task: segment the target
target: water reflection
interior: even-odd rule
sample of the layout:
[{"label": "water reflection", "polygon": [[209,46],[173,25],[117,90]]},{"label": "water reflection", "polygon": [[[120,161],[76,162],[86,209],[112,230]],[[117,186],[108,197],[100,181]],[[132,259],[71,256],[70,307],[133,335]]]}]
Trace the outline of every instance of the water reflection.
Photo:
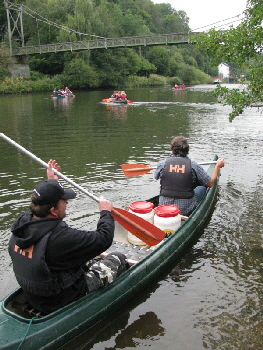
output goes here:
[{"label": "water reflection", "polygon": [[115,314],[88,330],[78,337],[60,348],[62,350],[72,350],[73,348],[79,350],[94,350],[99,349],[112,350],[132,348],[136,348],[150,341],[158,341],[161,337],[165,335],[165,329],[162,325],[161,321],[153,311],[146,311],[145,313],[138,315],[132,319],[130,313],[126,311],[121,313]]},{"label": "water reflection", "polygon": [[158,336],[163,336],[165,329],[161,326],[161,322],[158,318],[154,312],[149,311],[142,315],[140,315],[138,319],[125,328],[119,333],[115,339],[115,346],[105,347],[105,350],[110,350],[131,348],[135,348],[141,344],[140,340],[154,340]]},{"label": "water reflection", "polygon": [[200,248],[196,248],[198,249],[191,249],[191,251],[184,257],[181,260],[172,270],[169,274],[170,278],[180,286],[181,281],[182,282],[186,282],[192,275],[195,271],[200,270],[201,270],[205,263],[205,260],[208,259],[212,258],[213,255],[211,253],[205,252]]},{"label": "water reflection", "polygon": [[127,108],[129,108],[129,106],[128,105],[120,104],[105,104],[105,107],[109,116],[112,116],[118,119],[125,119],[127,116]]},{"label": "water reflection", "polygon": [[53,103],[54,109],[55,111],[68,110],[71,106],[72,102],[73,104],[74,97],[65,97],[63,98],[51,97],[51,99]]}]

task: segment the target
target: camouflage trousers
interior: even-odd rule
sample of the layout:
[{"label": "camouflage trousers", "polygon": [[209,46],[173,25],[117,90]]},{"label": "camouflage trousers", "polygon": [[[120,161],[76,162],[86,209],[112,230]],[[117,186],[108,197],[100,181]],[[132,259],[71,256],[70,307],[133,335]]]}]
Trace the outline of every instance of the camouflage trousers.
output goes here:
[{"label": "camouflage trousers", "polygon": [[128,266],[125,255],[119,252],[113,252],[108,254],[105,258],[95,259],[91,260],[88,265],[88,270],[86,273],[86,279],[89,292],[90,293],[97,289],[102,287],[106,287],[107,285],[112,283],[121,273],[127,270]]}]

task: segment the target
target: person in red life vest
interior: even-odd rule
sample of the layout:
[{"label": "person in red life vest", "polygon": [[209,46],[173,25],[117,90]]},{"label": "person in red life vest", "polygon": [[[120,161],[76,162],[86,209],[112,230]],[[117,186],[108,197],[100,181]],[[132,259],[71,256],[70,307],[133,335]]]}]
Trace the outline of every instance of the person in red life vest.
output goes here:
[{"label": "person in red life vest", "polygon": [[72,93],[72,92],[67,86],[65,87],[64,88],[64,93],[67,95],[71,95]]},{"label": "person in red life vest", "polygon": [[17,280],[24,292],[26,299],[31,306],[44,314],[48,314],[62,307],[99,288],[104,287],[113,282],[128,266],[125,255],[118,252],[109,253],[104,259],[94,259],[111,246],[114,234],[114,220],[111,214],[112,203],[100,197],[99,203],[100,217],[98,221],[96,230],[75,229],[71,227],[64,221],[68,200],[75,198],[77,193],[72,189],[65,189],[59,181],[57,176],[52,169],[61,170],[55,160],[50,160],[47,172],[48,179],[37,184],[31,195],[30,210],[20,216],[14,223],[11,229],[12,235],[9,244],[9,253],[12,259],[14,272]]},{"label": "person in red life vest", "polygon": [[182,136],[178,136],[173,138],[170,145],[172,152],[171,156],[159,162],[153,176],[156,180],[160,179],[160,190],[159,205],[170,204],[176,205],[180,210],[182,215],[189,216],[201,200],[205,193],[207,187],[211,188],[214,184],[221,169],[225,164],[224,159],[220,157],[217,161],[211,177],[206,172],[203,167],[188,157],[189,149],[189,145],[187,139]]},{"label": "person in red life vest", "polygon": [[120,99],[122,100],[126,100],[127,99],[127,95],[126,95],[125,91],[121,91],[120,95]]}]

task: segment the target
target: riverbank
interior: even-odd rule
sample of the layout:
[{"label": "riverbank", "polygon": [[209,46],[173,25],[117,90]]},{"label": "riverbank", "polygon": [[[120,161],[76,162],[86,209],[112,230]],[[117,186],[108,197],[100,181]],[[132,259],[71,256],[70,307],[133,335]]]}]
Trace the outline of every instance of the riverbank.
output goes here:
[{"label": "riverbank", "polygon": [[[32,79],[26,79],[21,77],[15,78],[5,77],[0,84],[0,95],[11,94],[24,93],[39,92],[52,91],[56,88],[61,88],[66,85],[70,87],[71,89],[78,90],[77,86],[72,87],[69,81],[65,81],[62,75],[59,75],[52,77],[45,76],[40,78],[32,74]],[[176,77],[166,77],[154,74],[152,74],[148,77],[129,76],[123,86],[107,86],[107,88],[127,88],[150,87],[154,87],[170,85],[178,84],[179,85],[184,83],[180,78]],[[203,76],[199,81],[194,81],[190,84],[206,84],[210,83],[214,80],[207,76]],[[92,88],[102,89],[106,87],[97,86]]]}]

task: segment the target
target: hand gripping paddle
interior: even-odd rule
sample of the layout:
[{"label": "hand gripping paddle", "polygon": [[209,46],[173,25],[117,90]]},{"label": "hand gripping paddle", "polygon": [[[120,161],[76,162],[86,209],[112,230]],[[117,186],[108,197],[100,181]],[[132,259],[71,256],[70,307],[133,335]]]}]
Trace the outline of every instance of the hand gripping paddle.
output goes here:
[{"label": "hand gripping paddle", "polygon": [[[118,222],[126,229],[134,235],[149,245],[155,245],[162,241],[165,235],[164,231],[158,228],[149,222],[123,209],[118,208],[114,207],[112,210],[112,214],[115,220]],[[24,153],[44,167],[49,169],[49,165],[33,154],[2,133],[0,133],[0,137]],[[57,175],[76,188],[96,201],[99,202],[99,198],[92,194],[58,171],[52,168],[52,169]]]}]

